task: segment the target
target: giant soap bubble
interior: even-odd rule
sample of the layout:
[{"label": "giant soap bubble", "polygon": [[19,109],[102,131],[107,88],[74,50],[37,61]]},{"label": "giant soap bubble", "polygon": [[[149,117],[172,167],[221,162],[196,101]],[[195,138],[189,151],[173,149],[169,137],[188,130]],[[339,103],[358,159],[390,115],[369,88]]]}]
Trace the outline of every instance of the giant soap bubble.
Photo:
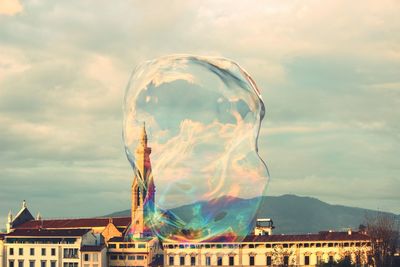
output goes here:
[{"label": "giant soap bubble", "polygon": [[[172,55],[145,62],[137,67],[131,77],[125,93],[123,134],[127,156],[140,183],[141,189],[140,193],[145,195],[144,207],[146,219],[145,229],[163,240],[185,242],[198,242],[223,238],[239,241],[251,230],[259,204],[259,196],[263,195],[268,181],[268,172],[265,164],[258,154],[257,140],[265,109],[259,90],[251,76],[236,63],[229,59],[186,55]],[[138,152],[144,145],[151,155],[151,161]]]}]

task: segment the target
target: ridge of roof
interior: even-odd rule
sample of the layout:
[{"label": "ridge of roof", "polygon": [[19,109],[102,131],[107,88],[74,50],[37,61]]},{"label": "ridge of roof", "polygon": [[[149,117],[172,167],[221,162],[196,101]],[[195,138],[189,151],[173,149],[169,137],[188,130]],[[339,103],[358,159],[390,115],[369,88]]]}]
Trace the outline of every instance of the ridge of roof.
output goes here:
[{"label": "ridge of roof", "polygon": [[80,250],[83,252],[93,252],[100,251],[105,248],[105,244],[100,244],[102,245],[86,245],[82,246]]},{"label": "ridge of roof", "polygon": [[67,236],[82,236],[89,232],[91,230],[89,229],[59,229],[55,230],[43,229],[15,229],[14,231],[5,235],[6,239],[8,237],[34,237],[38,236],[43,237],[48,237]]},{"label": "ridge of roof", "polygon": [[[86,218],[72,219],[74,218],[68,219],[52,219],[32,220],[24,223],[14,228],[16,229],[36,229],[40,228],[51,229],[65,229],[84,228],[103,227],[107,226],[110,221],[110,217],[103,217],[101,218]],[[131,221],[131,217],[111,217],[113,224],[117,227],[127,227]]]}]

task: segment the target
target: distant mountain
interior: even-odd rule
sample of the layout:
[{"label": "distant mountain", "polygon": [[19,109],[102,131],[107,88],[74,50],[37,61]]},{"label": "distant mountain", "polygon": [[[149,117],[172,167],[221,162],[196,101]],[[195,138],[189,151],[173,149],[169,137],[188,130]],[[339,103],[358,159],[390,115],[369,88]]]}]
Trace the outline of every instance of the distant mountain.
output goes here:
[{"label": "distant mountain", "polygon": [[[332,205],[321,201],[315,198],[292,195],[283,195],[281,196],[264,196],[259,198],[247,199],[235,198],[229,197],[229,201],[224,197],[208,202],[201,202],[203,211],[220,211],[215,218],[224,222],[228,223],[232,221],[234,216],[237,212],[249,213],[250,208],[259,203],[260,204],[256,218],[271,218],[274,222],[275,228],[274,233],[311,233],[323,230],[341,230],[349,228],[357,229],[360,224],[365,222],[366,214],[373,216],[383,212],[359,208],[349,207],[338,205]],[[172,212],[184,220],[192,216],[193,208],[200,203],[194,203],[171,209]],[[106,216],[130,216],[130,210],[119,211]],[[396,216],[400,219],[400,215]]]}]

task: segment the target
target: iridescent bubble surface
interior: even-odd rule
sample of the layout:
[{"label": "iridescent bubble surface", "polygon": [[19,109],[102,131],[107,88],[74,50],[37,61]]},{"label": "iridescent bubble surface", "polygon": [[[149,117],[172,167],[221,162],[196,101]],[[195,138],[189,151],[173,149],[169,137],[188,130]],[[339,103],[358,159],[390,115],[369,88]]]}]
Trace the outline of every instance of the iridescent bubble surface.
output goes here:
[{"label": "iridescent bubble surface", "polygon": [[155,184],[155,201],[148,209],[146,225],[158,237],[166,241],[199,242],[222,237],[238,241],[249,232],[259,205],[258,200],[241,201],[238,207],[238,199],[252,199],[264,194],[268,180],[268,172],[265,164],[258,154],[257,140],[265,109],[259,90],[250,75],[236,63],[228,59],[186,55],[172,55],[145,62],[137,67],[131,77],[125,93],[123,134],[127,156],[134,170],[138,171],[136,165],[135,150],[140,143],[140,137],[145,123],[148,139],[148,145],[151,149],[151,174],[146,174]]}]

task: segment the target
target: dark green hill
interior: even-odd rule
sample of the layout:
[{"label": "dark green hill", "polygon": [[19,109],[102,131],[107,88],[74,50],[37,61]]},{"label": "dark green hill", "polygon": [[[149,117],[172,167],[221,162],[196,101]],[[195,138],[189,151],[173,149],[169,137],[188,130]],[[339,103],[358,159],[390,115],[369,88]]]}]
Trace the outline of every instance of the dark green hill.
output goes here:
[{"label": "dark green hill", "polygon": [[[336,205],[332,205],[321,201],[315,198],[292,195],[284,195],[280,196],[266,196],[262,197],[257,214],[257,218],[269,218],[273,219],[275,227],[275,233],[308,233],[317,232],[323,230],[342,230],[348,228],[358,229],[359,224],[364,223],[367,214],[372,216],[380,213],[379,211]],[[209,203],[203,203],[203,210],[208,211],[219,210],[225,214],[223,221],[229,223],[232,219],[234,214],[238,212],[242,212],[246,214],[249,207],[252,207],[258,202],[259,198],[249,199],[232,198],[227,202],[225,198],[221,198],[211,204]],[[191,216],[194,204],[189,204],[170,210],[184,220]],[[130,216],[130,211],[126,210],[107,215],[110,216]]]}]

